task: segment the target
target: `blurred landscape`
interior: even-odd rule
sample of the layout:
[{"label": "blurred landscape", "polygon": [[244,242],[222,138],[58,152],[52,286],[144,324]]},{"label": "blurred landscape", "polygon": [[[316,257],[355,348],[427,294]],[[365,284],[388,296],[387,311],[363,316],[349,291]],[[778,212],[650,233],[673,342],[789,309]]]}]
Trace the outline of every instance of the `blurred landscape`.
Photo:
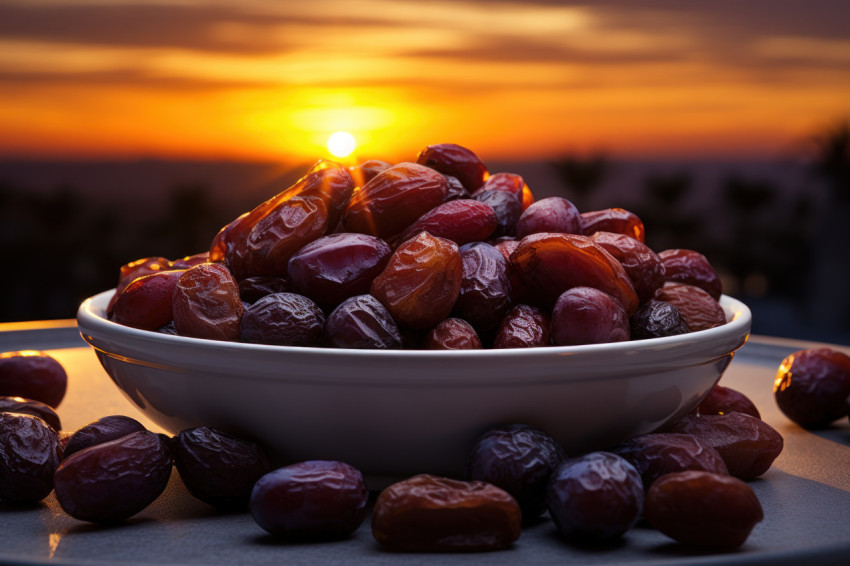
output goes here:
[{"label": "blurred landscape", "polygon": [[[674,247],[694,249],[706,255],[723,277],[725,293],[745,301],[754,311],[753,333],[850,344],[850,255],[846,222],[850,217],[850,126],[838,122],[834,127],[812,136],[806,153],[759,161],[621,161],[603,153],[567,155],[547,161],[488,162],[490,172],[507,171],[522,175],[538,199],[553,195],[568,198],[584,211],[620,206],[638,214],[646,225],[647,243],[656,251]],[[206,250],[221,226],[293,183],[311,165],[252,162],[145,160],[77,161],[8,160],[0,162],[0,249],[4,250],[5,277],[0,278],[3,299],[0,321],[73,318],[82,299],[116,285],[120,265],[145,256],[163,256],[174,259]]]}]

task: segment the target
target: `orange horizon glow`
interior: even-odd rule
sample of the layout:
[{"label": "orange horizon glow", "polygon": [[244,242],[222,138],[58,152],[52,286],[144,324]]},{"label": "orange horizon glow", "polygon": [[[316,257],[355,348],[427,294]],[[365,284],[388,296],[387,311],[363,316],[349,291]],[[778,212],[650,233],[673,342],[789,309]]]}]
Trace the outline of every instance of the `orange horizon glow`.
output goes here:
[{"label": "orange horizon glow", "polygon": [[[350,132],[358,142],[354,159],[411,160],[424,145],[447,142],[465,145],[487,160],[546,159],[570,152],[602,151],[626,157],[767,156],[785,152],[819,128],[850,115],[850,37],[793,30],[794,13],[778,24],[718,38],[718,21],[733,22],[740,15],[709,11],[710,2],[695,2],[686,10],[643,10],[623,1],[609,9],[567,3],[437,2],[424,14],[419,5],[405,1],[369,0],[358,6],[336,0],[316,0],[310,7],[260,0],[237,3],[221,2],[204,12],[203,4],[108,0],[96,5],[48,0],[11,1],[0,12],[0,48],[0,158],[167,158],[310,161],[328,156],[327,137],[336,130]],[[98,21],[137,23],[128,40],[90,25]],[[66,29],[40,28],[37,18],[45,19],[53,10],[70,19]],[[151,25],[147,36],[144,16],[158,22],[165,15],[175,20],[175,32]],[[185,20],[186,34],[176,27]]]}]

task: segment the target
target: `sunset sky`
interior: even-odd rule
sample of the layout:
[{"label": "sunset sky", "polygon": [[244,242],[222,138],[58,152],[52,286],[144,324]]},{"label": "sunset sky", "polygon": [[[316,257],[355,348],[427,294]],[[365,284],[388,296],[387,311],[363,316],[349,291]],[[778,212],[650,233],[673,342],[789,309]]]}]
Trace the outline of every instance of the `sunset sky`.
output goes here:
[{"label": "sunset sky", "polygon": [[0,0],[0,157],[149,157],[253,159],[313,158],[326,154],[327,136],[338,129],[354,134],[361,158],[410,159],[427,143],[452,142],[466,145],[487,159],[533,158],[600,148],[625,156],[764,156],[788,150],[800,138],[850,114],[850,3],[845,0],[596,0],[592,2],[523,1],[321,0],[175,0]]}]

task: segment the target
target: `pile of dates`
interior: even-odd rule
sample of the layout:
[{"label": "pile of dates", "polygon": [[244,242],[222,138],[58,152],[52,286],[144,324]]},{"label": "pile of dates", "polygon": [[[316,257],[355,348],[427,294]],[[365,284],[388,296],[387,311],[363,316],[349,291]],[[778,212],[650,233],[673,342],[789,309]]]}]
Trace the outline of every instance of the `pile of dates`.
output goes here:
[{"label": "pile of dates", "polygon": [[656,253],[644,243],[644,227],[637,215],[620,208],[581,212],[567,199],[553,196],[537,201],[519,174],[490,172],[472,151],[451,143],[425,147],[414,162],[390,163],[370,160],[352,168],[321,160],[293,185],[226,225],[214,238],[208,251],[173,261],[159,257],[144,258],[123,266],[107,314],[113,321],[136,328],[207,339],[281,345],[382,349],[399,348],[449,349],[500,348],[599,343],[667,336],[712,328],[727,322],[720,304],[721,280],[704,255],[692,250],[670,249]]},{"label": "pile of dates", "polygon": [[[763,515],[761,504],[747,481],[763,475],[783,449],[783,437],[763,421],[753,403],[741,393],[717,384],[694,411],[660,431],[633,438],[607,450],[569,456],[547,432],[526,424],[511,424],[488,429],[470,448],[463,477],[453,478],[419,474],[394,484],[372,496],[360,471],[343,461],[316,460],[276,465],[258,443],[204,426],[183,430],[173,437],[151,432],[130,416],[105,416],[71,433],[62,432],[58,414],[45,401],[0,396],[0,501],[12,505],[36,504],[52,492],[64,512],[79,520],[99,524],[119,524],[146,508],[163,493],[175,467],[187,491],[198,500],[227,512],[249,511],[260,528],[285,541],[341,539],[357,531],[371,512],[371,534],[383,549],[406,552],[492,551],[510,548],[527,525],[538,524],[546,512],[566,541],[606,545],[618,540],[641,519],[678,542],[705,547],[735,548],[743,544]],[[0,356],[0,380],[5,392],[26,392],[58,404],[64,394],[65,370],[42,352],[13,352]]]}]

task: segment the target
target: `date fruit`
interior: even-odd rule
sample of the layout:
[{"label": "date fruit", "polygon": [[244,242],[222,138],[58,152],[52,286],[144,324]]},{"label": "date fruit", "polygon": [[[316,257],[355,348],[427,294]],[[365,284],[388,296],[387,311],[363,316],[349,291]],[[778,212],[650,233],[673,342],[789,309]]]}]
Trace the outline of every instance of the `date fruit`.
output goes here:
[{"label": "date fruit", "polygon": [[550,317],[541,309],[527,305],[521,304],[512,308],[501,322],[493,343],[493,348],[517,348],[549,346],[551,342]]},{"label": "date fruit", "polygon": [[260,446],[253,442],[236,437],[223,431],[207,427],[196,427],[181,431],[175,438],[173,443],[174,463],[187,490],[196,498],[219,509],[231,510],[247,509],[253,486],[260,478],[272,470],[272,466],[266,454]]},{"label": "date fruit", "polygon": [[168,482],[172,468],[171,453],[163,436],[147,431],[139,431],[120,438],[82,450],[65,459],[56,471],[54,490],[60,506],[71,516],[79,520],[96,523],[115,523],[123,521],[143,510],[163,492]]},{"label": "date fruit", "polygon": [[244,279],[238,282],[240,298],[244,303],[253,303],[267,295],[275,293],[287,292],[290,290],[288,282],[283,277],[260,276],[252,276]]},{"label": "date fruit", "polygon": [[446,143],[430,145],[420,151],[417,157],[417,163],[458,179],[471,194],[482,185],[488,173],[486,166],[474,152],[462,146],[455,144]]},{"label": "date fruit", "polygon": [[491,245],[483,242],[476,242],[460,247],[462,266],[462,280],[458,297],[453,310],[453,315],[470,323],[480,333],[496,329],[511,307],[511,291],[508,271],[509,265],[502,254]]},{"label": "date fruit", "polygon": [[372,517],[372,534],[379,544],[389,550],[411,552],[459,552],[500,550],[509,548],[520,537],[522,525],[521,511],[517,502],[505,491],[489,483],[477,481],[468,482],[421,474],[387,487],[377,498]]},{"label": "date fruit", "polygon": [[597,232],[607,232],[627,235],[641,242],[645,242],[645,226],[638,216],[627,210],[620,208],[610,208],[601,210],[585,212],[581,214],[581,222],[584,235],[591,236]]},{"label": "date fruit", "polygon": [[752,530],[763,518],[763,510],[757,497],[751,488],[741,480],[730,476],[701,471],[686,471],[666,475],[654,483],[647,493],[645,505],[645,517],[653,527],[679,542],[692,545],[714,547],[739,547],[746,541]]},{"label": "date fruit", "polygon": [[264,297],[246,308],[241,318],[240,334],[243,341],[251,343],[294,346],[317,346],[320,340],[325,320],[322,310],[309,298],[293,293],[275,293]]},{"label": "date fruit", "polygon": [[64,453],[66,458],[75,453],[95,445],[118,439],[133,433],[146,430],[143,424],[131,417],[120,415],[109,415],[96,420],[80,428],[71,435],[65,444]]},{"label": "date fruit", "polygon": [[714,299],[719,301],[722,293],[722,283],[719,276],[705,256],[693,250],[683,249],[667,249],[658,254],[665,268],[665,280],[693,285],[702,288]]},{"label": "date fruit", "polygon": [[381,273],[389,260],[392,250],[384,241],[374,236],[354,233],[338,233],[322,237],[304,246],[290,258],[287,269],[288,277],[294,292],[308,297],[321,305],[335,306],[350,297],[367,293],[373,279]]},{"label": "date fruit", "polygon": [[30,415],[38,417],[43,420],[57,432],[61,430],[61,421],[58,415],[54,409],[45,403],[38,401],[24,398],[17,396],[0,396],[0,413],[17,413]]},{"label": "date fruit", "polygon": [[480,338],[474,328],[467,322],[459,318],[449,318],[442,321],[429,331],[425,339],[425,348],[431,350],[482,349],[482,344]]},{"label": "date fruit", "polygon": [[462,264],[459,249],[454,242],[432,236],[425,231],[397,247],[385,269],[371,284],[371,294],[385,306],[399,325],[415,329],[429,328],[448,317],[459,296],[462,278]]},{"label": "date fruit", "polygon": [[689,434],[716,450],[724,460],[730,475],[745,480],[753,479],[765,473],[782,451],[784,443],[782,436],[772,427],[758,418],[741,413],[734,412],[721,415],[686,415],[674,424],[664,429],[668,432]]},{"label": "date fruit", "polygon": [[54,474],[62,458],[62,451],[56,431],[39,417],[27,414],[9,413],[0,413],[0,501],[9,504],[23,505],[36,503],[48,496],[54,485]]},{"label": "date fruit", "polygon": [[602,247],[618,260],[631,280],[640,303],[643,303],[653,298],[664,283],[664,268],[659,256],[647,246],[638,240],[630,236],[609,232],[597,231],[590,237],[594,242]]},{"label": "date fruit", "polygon": [[489,205],[472,199],[461,199],[446,202],[428,211],[407,228],[398,239],[400,243],[425,230],[432,235],[453,241],[459,246],[472,242],[477,242],[485,240],[493,233],[497,226],[498,220],[496,213]]},{"label": "date fruit", "polygon": [[618,342],[628,340],[630,335],[629,322],[624,309],[611,295],[591,287],[574,287],[561,294],[554,307],[551,318],[551,334],[553,342],[558,345],[574,345]]},{"label": "date fruit", "polygon": [[582,230],[580,213],[574,204],[570,201],[561,197],[548,197],[533,203],[527,208],[522,213],[517,222],[516,229],[516,238],[522,238],[528,235],[537,233],[550,232],[581,234]]},{"label": "date fruit", "polygon": [[331,312],[325,323],[324,335],[326,345],[341,348],[374,349],[399,349],[403,345],[401,333],[389,312],[377,299],[370,295],[365,294],[346,299]]},{"label": "date fruit", "polygon": [[508,192],[494,189],[489,189],[480,192],[474,197],[477,201],[487,205],[494,211],[497,220],[496,227],[492,232],[491,236],[495,238],[515,235],[517,223],[522,213],[522,203],[519,198]]},{"label": "date fruit", "polygon": [[207,339],[237,341],[240,336],[240,322],[244,309],[240,296],[238,284],[225,265],[208,263],[196,266],[185,271],[178,280],[173,299],[173,310],[175,327],[180,335]]},{"label": "date fruit", "polygon": [[361,525],[367,514],[368,491],[361,473],[355,468],[343,462],[315,460],[302,462],[279,468],[262,476],[255,484],[250,496],[249,509],[257,524],[272,535],[295,540],[332,539],[342,538],[351,534]]},{"label": "date fruit", "polygon": [[0,396],[15,396],[42,402],[54,408],[58,407],[65,395],[67,387],[68,376],[62,365],[52,357],[44,352],[32,350],[23,350],[0,353]]},{"label": "date fruit", "polygon": [[717,451],[698,439],[686,434],[661,432],[637,436],[614,447],[611,451],[632,463],[641,475],[645,489],[649,489],[653,482],[665,474],[689,470],[700,470],[728,476],[728,470],[724,461]]},{"label": "date fruit", "polygon": [[714,299],[702,288],[691,285],[667,281],[656,295],[657,299],[672,304],[677,307],[689,331],[693,332],[721,326],[727,322],[725,312],[718,302]]},{"label": "date fruit", "polygon": [[342,215],[343,225],[347,231],[367,234],[387,240],[399,234],[424,214],[442,203],[447,195],[447,181],[441,174],[430,168],[414,163],[400,163],[381,172],[353,194]]},{"label": "date fruit", "polygon": [[821,428],[848,414],[847,398],[850,394],[850,356],[831,348],[813,348],[798,351],[786,357],[780,365],[774,384],[774,397],[779,408],[787,417],[804,428]]},{"label": "date fruit", "polygon": [[736,390],[716,384],[709,392],[696,408],[695,412],[700,415],[721,414],[736,412],[747,414],[756,418],[762,418],[755,404],[744,394]]},{"label": "date fruit", "polygon": [[115,301],[112,311],[112,320],[117,323],[136,328],[147,330],[155,330],[167,324],[173,320],[173,299],[178,280],[184,272],[183,270],[166,270],[136,278],[123,289]]},{"label": "date fruit", "polygon": [[471,195],[474,198],[482,192],[488,190],[498,190],[507,192],[513,195],[519,199],[522,205],[522,210],[525,211],[530,205],[534,203],[534,197],[531,190],[520,175],[512,173],[503,173],[493,174],[487,177],[483,185]]},{"label": "date fruit", "polygon": [[670,303],[653,299],[640,305],[629,321],[630,327],[630,335],[632,340],[637,340],[671,336],[688,333],[688,328],[677,307]]},{"label": "date fruit", "polygon": [[550,514],[560,533],[571,538],[596,541],[610,540],[621,536],[635,525],[642,513],[644,502],[644,490],[641,477],[633,465],[623,458],[609,452],[594,452],[578,457],[565,460],[553,471],[548,487],[548,506]]},{"label": "date fruit", "polygon": [[487,482],[505,490],[517,501],[521,508],[523,520],[529,522],[538,517],[546,510],[546,494],[550,476],[565,457],[564,449],[546,432],[536,427],[523,424],[515,424],[494,427],[479,437],[469,454],[465,469],[465,480]]}]

